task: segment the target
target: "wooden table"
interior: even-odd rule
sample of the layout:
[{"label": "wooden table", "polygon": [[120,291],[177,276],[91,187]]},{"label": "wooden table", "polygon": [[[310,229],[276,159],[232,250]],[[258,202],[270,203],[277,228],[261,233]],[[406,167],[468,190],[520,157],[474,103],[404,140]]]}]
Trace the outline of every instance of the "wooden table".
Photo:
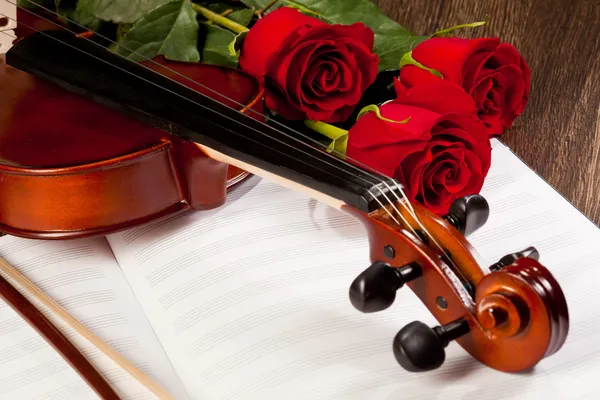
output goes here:
[{"label": "wooden table", "polygon": [[501,138],[514,152],[594,222],[600,225],[600,0],[374,0],[389,16],[416,34],[428,35],[440,29],[459,24],[484,20],[487,14],[491,21],[483,28],[459,31],[458,36],[465,37],[496,36],[514,45],[526,59],[532,70],[532,91],[529,103],[524,113]]}]

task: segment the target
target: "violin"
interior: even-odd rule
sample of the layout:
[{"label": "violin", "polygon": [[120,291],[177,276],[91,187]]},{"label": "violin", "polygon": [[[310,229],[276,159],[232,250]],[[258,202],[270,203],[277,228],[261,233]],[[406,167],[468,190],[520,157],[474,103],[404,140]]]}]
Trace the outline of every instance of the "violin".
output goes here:
[{"label": "violin", "polygon": [[[478,361],[498,371],[513,372],[528,370],[563,347],[569,328],[569,312],[563,291],[551,272],[540,263],[538,251],[532,247],[504,257],[492,266],[483,266],[467,237],[485,224],[490,212],[484,197],[475,194],[455,201],[447,216],[440,217],[406,198],[402,184],[356,161],[327,152],[324,146],[281,122],[264,120],[261,98],[264,91],[259,79],[227,68],[157,59],[135,62],[118,55],[89,37],[66,29],[36,29],[17,40],[6,55],[6,75],[15,77],[4,79],[0,140],[0,230],[18,236],[59,239],[101,234],[143,223],[183,208],[204,209],[220,206],[226,197],[229,179],[237,179],[245,173],[255,174],[304,193],[361,221],[368,235],[371,265],[350,285],[349,300],[359,312],[382,312],[393,304],[397,291],[405,286],[414,292],[440,324],[434,328],[417,321],[407,324],[391,341],[394,355],[400,366],[411,372],[432,371],[445,362],[445,349],[453,340]],[[31,104],[43,104],[49,111],[36,107],[31,115]]]}]

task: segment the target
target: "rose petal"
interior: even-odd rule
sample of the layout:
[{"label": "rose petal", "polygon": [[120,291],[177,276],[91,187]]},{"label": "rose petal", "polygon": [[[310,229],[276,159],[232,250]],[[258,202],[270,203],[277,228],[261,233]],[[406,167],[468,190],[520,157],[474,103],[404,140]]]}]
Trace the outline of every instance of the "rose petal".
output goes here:
[{"label": "rose petal", "polygon": [[482,170],[486,175],[491,165],[491,144],[488,138],[486,129],[482,122],[477,117],[471,116],[462,116],[455,114],[447,114],[442,117],[434,126],[431,130],[432,140],[439,146],[464,146],[465,151],[471,151],[479,157]]},{"label": "rose petal", "polygon": [[350,107],[346,108],[346,106],[350,106],[354,107],[360,100],[362,93],[359,89],[362,79],[360,72],[352,54],[348,52],[345,48],[340,48],[336,53],[336,62],[339,70],[340,80],[338,87],[323,98],[311,97],[310,102],[305,97],[305,110],[309,119],[328,121],[346,119],[349,114],[353,111]]},{"label": "rose petal", "polygon": [[403,121],[409,117],[411,118],[408,122],[403,124],[384,121],[379,119],[373,112],[366,114],[359,118],[349,132],[349,146],[362,148],[383,146],[403,141],[428,141],[431,136],[429,132],[440,116],[426,109],[389,103],[379,108],[380,112],[383,117],[395,121]]},{"label": "rose petal", "polygon": [[499,38],[464,39],[463,38],[432,38],[424,41],[415,48],[412,53],[413,58],[424,65],[440,72],[444,76],[444,80],[462,85],[465,73],[465,65],[469,67],[469,58],[479,52],[493,51],[500,43]]},{"label": "rose petal", "polygon": [[403,104],[426,108],[434,112],[441,114],[452,112],[455,113],[476,113],[475,103],[471,97],[462,88],[455,84],[443,81],[440,81],[435,83],[416,86],[407,90],[396,98],[392,103]]},{"label": "rose petal", "polygon": [[361,72],[361,77],[362,81],[359,87],[362,93],[376,80],[379,71],[378,70],[379,60],[378,56],[370,51],[370,47],[364,46],[362,42],[350,41],[346,39],[341,39],[340,43],[346,46],[348,50],[356,60],[356,62]]},{"label": "rose petal", "polygon": [[276,62],[272,64],[277,68],[270,68],[267,72],[267,76],[265,80],[267,92],[272,88],[269,86],[276,82],[278,88],[290,101],[292,106],[298,109],[302,108],[302,96],[301,77],[304,70],[302,67],[307,64],[312,53],[318,49],[320,43],[313,41],[308,41],[299,45],[295,51],[280,52],[277,56]]},{"label": "rose petal", "polygon": [[335,90],[341,80],[337,63],[336,63],[325,58],[314,61],[302,78],[302,83],[304,87],[311,90],[318,97],[324,97],[334,90]]},{"label": "rose petal", "polygon": [[432,160],[429,165],[427,165],[423,174],[422,185],[418,199],[424,203],[428,208],[437,213],[445,213],[453,200],[464,195],[478,192],[476,191],[470,191],[470,187],[477,186],[476,180],[484,181],[477,174],[473,175],[471,171],[472,166],[476,172],[480,170],[478,160],[471,165],[467,155],[472,153],[454,145],[448,147],[440,146],[435,142],[430,142],[428,147],[433,155]]},{"label": "rose petal", "polygon": [[501,43],[496,49],[486,63],[486,67],[494,70],[506,65],[514,65],[520,69],[521,60],[521,56],[514,46],[513,46],[508,43]]},{"label": "rose petal", "polygon": [[360,148],[348,146],[347,155],[350,159],[359,161],[387,176],[394,177],[396,169],[399,163],[411,154],[422,150],[427,143],[423,141],[407,141],[380,147],[372,147]]},{"label": "rose petal", "polygon": [[480,191],[483,185],[484,178],[487,174],[488,170],[484,164],[481,156],[473,151],[465,150],[464,153],[464,157],[465,163],[468,167],[472,177],[462,194],[471,194],[476,193]]},{"label": "rose petal", "polygon": [[[335,92],[345,92],[352,88],[357,86],[360,87],[360,82],[357,82],[357,79],[362,79],[358,64],[353,54],[349,52],[346,48],[338,49],[336,56],[336,63],[338,66],[340,73],[340,82]],[[354,104],[360,100],[361,93],[357,90],[354,90],[354,95],[358,92],[358,98],[347,99],[349,102]]]},{"label": "rose petal", "polygon": [[459,146],[451,146],[438,151],[432,164],[433,165],[437,164],[435,174],[432,178],[432,184],[450,193],[454,194],[459,192],[464,188],[471,176],[467,163],[465,163],[465,150]]},{"label": "rose petal", "polygon": [[461,85],[466,92],[471,93],[477,81],[482,79],[495,71],[492,69],[486,68],[486,63],[493,53],[494,48],[490,47],[481,49],[470,56],[468,60],[463,66],[463,72]]},{"label": "rose petal", "polygon": [[[269,58],[279,50],[283,42],[288,38],[291,33],[304,26],[316,27],[323,26],[327,26],[327,24],[317,19],[305,15],[294,9],[287,7],[281,7],[262,18],[257,21],[245,37],[240,56],[240,68],[258,76],[262,76],[266,74]],[[264,39],[269,37],[269,41]]]},{"label": "rose petal", "polygon": [[[396,90],[397,95],[399,96],[401,92],[409,88],[420,85],[434,84],[439,82],[442,78],[439,77],[428,71],[413,65],[405,65],[400,71],[399,81],[394,83]],[[402,87],[398,87],[397,85],[402,85]]]},{"label": "rose petal", "polygon": [[452,142],[460,141],[471,146],[480,147],[488,149],[491,147],[485,128],[477,116],[470,114],[466,115],[462,115],[455,113],[448,113],[439,118],[431,130],[432,136],[445,135],[449,136]]},{"label": "rose petal", "polygon": [[483,108],[484,102],[487,97],[489,92],[492,88],[494,84],[492,77],[487,77],[489,78],[482,79],[478,84],[472,91],[472,96],[475,101],[476,106],[479,110]]},{"label": "rose petal", "polygon": [[298,102],[300,107],[304,107],[312,103],[312,98],[310,90],[306,90],[310,85],[303,86],[304,81],[303,76],[309,68],[310,64],[316,59],[318,59],[318,55],[326,52],[335,48],[335,44],[331,42],[308,41],[298,46],[298,50],[294,52],[291,50],[284,60],[273,63],[273,67],[269,72],[269,76],[277,76],[277,81],[280,83],[285,76],[285,87]]},{"label": "rose petal", "polygon": [[499,68],[494,77],[497,86],[502,89],[501,95],[502,106],[494,99],[492,99],[497,108],[502,108],[502,124],[505,128],[509,128],[516,117],[521,114],[526,104],[526,86],[522,70],[512,64]]},{"label": "rose petal", "polygon": [[306,38],[309,39],[317,38],[321,39],[338,40],[347,40],[364,45],[364,51],[371,54],[374,43],[374,35],[373,31],[362,23],[358,22],[350,25],[335,24],[331,25],[328,24],[319,26],[318,29],[314,28],[308,32]]},{"label": "rose petal", "polygon": [[[307,32],[293,32],[283,45],[288,50],[279,52],[272,61],[270,68],[267,72],[279,85],[281,89],[288,92],[288,98],[292,99],[293,106],[306,113],[306,118],[328,122],[338,122],[346,119],[353,111],[354,106],[359,103],[362,93],[361,88],[365,88],[376,79],[378,58],[371,53],[364,54],[360,52],[368,52],[367,46],[363,43],[351,38],[336,38],[340,31],[337,26],[327,26],[325,27],[312,28]],[[333,82],[338,86],[329,93],[314,93],[311,82],[304,79],[305,74],[311,69],[310,64],[322,57],[326,57],[336,61],[339,77]],[[370,63],[363,68],[367,73],[367,84],[355,56],[359,56]],[[311,81],[317,75],[313,73],[310,77]],[[352,48],[355,52],[350,52],[347,48]]]},{"label": "rose petal", "polygon": [[[436,115],[426,110],[402,106],[387,107],[387,105],[381,108],[382,115],[387,118],[401,118],[411,113],[413,117],[408,124],[395,124],[378,119],[373,112],[361,117],[350,130],[347,147],[347,155],[351,158],[364,162],[384,174],[394,177],[397,173],[395,168],[406,158],[412,154],[424,149],[430,136],[427,130],[435,120]],[[407,170],[405,176],[410,177],[411,171]]]},{"label": "rose petal", "polygon": [[305,115],[301,110],[294,106],[294,100],[290,98],[286,91],[279,87],[276,82],[269,82],[269,90],[265,94],[265,103],[267,108],[275,111],[287,120],[300,120],[304,119]]},{"label": "rose petal", "polygon": [[397,167],[394,172],[394,177],[400,181],[406,188],[407,192],[411,194],[412,199],[414,199],[418,196],[422,189],[423,175],[425,169],[432,159],[432,157],[429,147],[424,146],[423,150],[408,155]]}]

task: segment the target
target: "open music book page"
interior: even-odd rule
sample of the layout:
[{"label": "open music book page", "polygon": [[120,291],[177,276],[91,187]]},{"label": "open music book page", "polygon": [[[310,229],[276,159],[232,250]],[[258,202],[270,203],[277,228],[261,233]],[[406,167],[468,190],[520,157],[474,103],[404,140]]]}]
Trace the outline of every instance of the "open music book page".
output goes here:
[{"label": "open music book page", "polygon": [[[139,369],[168,389],[177,398],[186,398],[186,392],[131,291],[107,243],[104,238],[57,242],[21,239],[7,236],[0,239],[0,256],[16,268],[100,338],[122,354]],[[96,395],[62,357],[44,339],[4,302],[0,299],[0,399],[41,400],[97,399]],[[156,399],[150,392],[78,334],[53,315],[34,299],[26,295],[90,360],[124,399]]]},{"label": "open music book page", "polygon": [[571,311],[571,332],[562,351],[541,362],[531,373],[503,374],[480,365],[453,342],[448,346],[446,363],[435,372],[416,374],[406,372],[394,361],[391,344],[398,330],[415,319],[434,326],[436,322],[408,288],[399,291],[395,304],[385,312],[363,315],[351,307],[347,291],[352,280],[369,265],[367,240],[362,226],[350,217],[271,182],[254,177],[233,191],[226,205],[215,210],[182,214],[107,238],[130,285],[188,393],[195,399],[225,400],[244,399],[438,399],[555,398],[566,399],[597,398],[600,394],[597,372],[600,367],[600,309],[593,300],[600,280],[600,231],[499,142],[494,140],[493,165],[483,191],[492,208],[489,223],[470,239],[484,260],[491,265],[503,255],[533,245],[539,248],[542,262],[553,272],[564,289]]}]

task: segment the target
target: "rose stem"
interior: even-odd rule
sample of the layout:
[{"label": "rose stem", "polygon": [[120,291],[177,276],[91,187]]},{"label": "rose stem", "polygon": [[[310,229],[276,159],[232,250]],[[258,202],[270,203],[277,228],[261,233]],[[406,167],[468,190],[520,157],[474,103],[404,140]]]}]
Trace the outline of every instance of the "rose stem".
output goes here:
[{"label": "rose stem", "polygon": [[325,136],[333,141],[335,141],[343,137],[348,135],[348,131],[326,123],[319,121],[309,120],[305,120],[304,123],[307,127]]},{"label": "rose stem", "polygon": [[257,11],[256,12],[255,14],[260,17],[274,5],[278,0],[271,0],[271,2],[261,9]]},{"label": "rose stem", "polygon": [[209,20],[230,30],[239,34],[248,31],[249,29],[243,25],[239,24],[234,21],[219,14],[213,12],[199,5],[192,3],[192,7],[196,12]]}]

